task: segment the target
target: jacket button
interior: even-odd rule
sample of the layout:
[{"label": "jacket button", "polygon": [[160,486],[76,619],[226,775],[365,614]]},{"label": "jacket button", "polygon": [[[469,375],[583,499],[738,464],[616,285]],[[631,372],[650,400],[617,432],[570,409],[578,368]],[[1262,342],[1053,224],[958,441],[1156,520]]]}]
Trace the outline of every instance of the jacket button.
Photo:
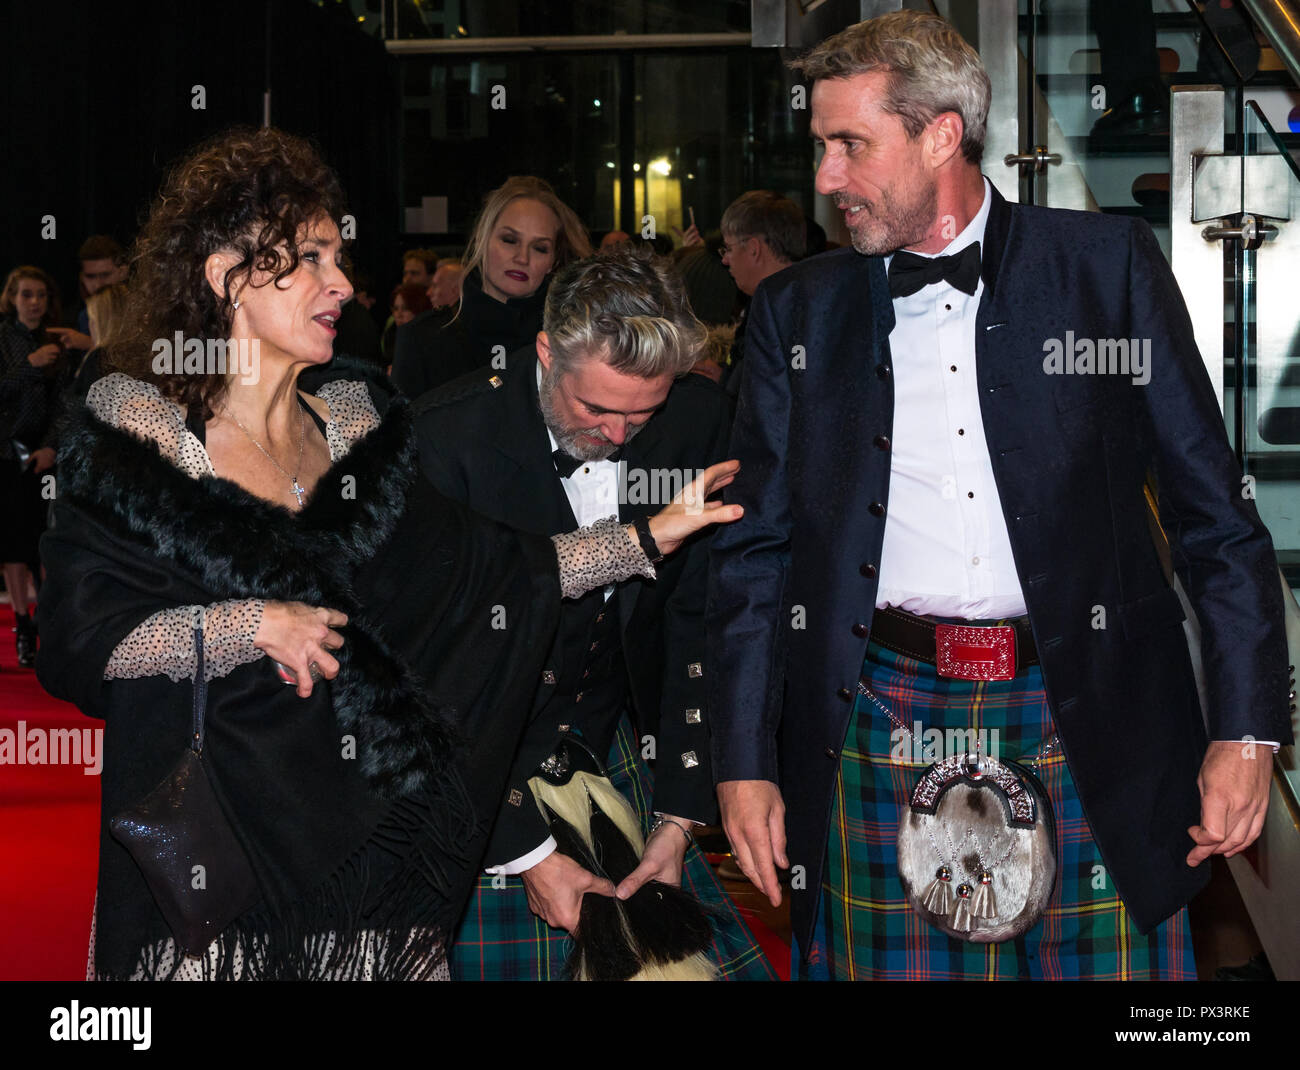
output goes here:
[{"label": "jacket button", "polygon": [[886,435],[877,435],[873,440],[873,445],[878,449],[884,451],[888,451],[891,445],[890,440]]},{"label": "jacket button", "polygon": [[883,364],[878,364],[875,369],[877,377],[882,380],[886,380],[890,377],[891,371],[887,365]]},{"label": "jacket button", "polygon": [[841,687],[837,692],[837,696],[842,700],[848,702],[852,697],[852,692],[847,688]]},{"label": "jacket button", "polygon": [[826,746],[824,754],[825,753],[826,757],[833,759],[837,757],[835,748],[831,746]]},{"label": "jacket button", "polygon": [[853,634],[860,638],[866,637],[870,631],[866,624],[860,622],[854,624],[851,629]]},{"label": "jacket button", "polygon": [[883,516],[885,512],[885,508],[883,504],[879,502],[871,502],[868,507],[868,511],[874,516],[878,517]]},{"label": "jacket button", "polygon": [[876,566],[872,564],[867,563],[860,566],[860,574],[866,578],[872,579],[876,577],[878,571]]}]

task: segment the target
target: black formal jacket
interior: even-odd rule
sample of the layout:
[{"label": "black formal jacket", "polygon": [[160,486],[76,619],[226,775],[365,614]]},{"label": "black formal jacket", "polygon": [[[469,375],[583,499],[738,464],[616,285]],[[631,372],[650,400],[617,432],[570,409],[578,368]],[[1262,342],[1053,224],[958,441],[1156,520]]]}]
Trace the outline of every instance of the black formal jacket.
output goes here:
[{"label": "black formal jacket", "polygon": [[[531,347],[509,355],[505,370],[472,375],[424,398],[414,407],[420,460],[433,486],[477,512],[526,532],[547,535],[573,530],[578,526],[553,461],[550,442],[537,400],[535,351]],[[707,566],[707,538],[698,536],[656,567],[657,580],[625,580],[616,593],[628,693],[640,736],[655,737],[655,810],[709,822],[717,813],[708,761],[708,721],[705,685],[703,614]],[[724,457],[731,409],[720,389],[702,376],[690,375],[674,384],[665,405],[625,447],[627,491],[620,495],[619,516],[626,521],[655,513],[666,502],[647,501],[651,481],[673,471],[703,469]],[[602,597],[595,591],[581,601],[563,603],[560,636],[534,701],[533,724],[517,756],[510,786],[528,802],[527,778],[556,744],[558,716],[588,737],[603,761],[625,704],[622,696],[605,692],[605,703],[553,701],[557,688],[579,673],[587,649],[579,647],[589,600]],[[537,847],[549,834],[535,806],[511,804],[508,792],[488,853],[489,864],[506,863]]]},{"label": "black formal jacket", "polygon": [[400,392],[412,399],[457,379],[477,369],[491,367],[494,356],[499,361],[518,348],[532,345],[541,326],[549,278],[529,297],[498,301],[483,292],[477,269],[465,277],[459,314],[438,310],[425,315],[396,330],[391,378]]},{"label": "black formal jacket", "polygon": [[[1142,486],[1149,470],[1158,478],[1160,514],[1180,577],[1200,620],[1212,739],[1291,739],[1280,583],[1271,541],[1242,482],[1180,293],[1148,225],[1128,218],[1010,205],[994,191],[983,251],[983,293],[976,325],[977,380],[988,448],[1053,715],[1086,816],[1110,876],[1137,924],[1146,932],[1188,901],[1208,880],[1207,867],[1188,868],[1189,826],[1200,823],[1197,776],[1206,741],[1176,594],[1165,579],[1148,526]],[[725,496],[747,509],[742,520],[719,530],[712,543],[708,626],[715,777],[779,780],[786,800],[790,861],[807,872],[791,903],[796,936],[806,948],[822,871],[834,781],[876,602],[880,552],[888,513],[893,397],[889,334],[895,322],[883,259],[841,249],[796,264],[761,283],[750,311],[744,373],[730,453],[744,466]],[[1150,339],[1150,383],[1136,387],[1128,376],[1044,374],[1045,344],[1075,338]],[[805,607],[806,629],[791,628],[791,606]],[[1107,607],[1108,628],[1091,626],[1096,605]]]}]

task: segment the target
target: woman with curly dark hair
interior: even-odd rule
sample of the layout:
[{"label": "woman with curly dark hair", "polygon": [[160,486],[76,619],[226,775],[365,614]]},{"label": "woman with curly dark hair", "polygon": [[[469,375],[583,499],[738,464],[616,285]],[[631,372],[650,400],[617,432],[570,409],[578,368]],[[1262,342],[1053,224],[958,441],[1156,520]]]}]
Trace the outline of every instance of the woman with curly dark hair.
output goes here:
[{"label": "woman with curly dark hair", "polygon": [[38,544],[48,504],[42,495],[42,475],[54,466],[53,419],[60,391],[68,376],[68,363],[58,333],[51,329],[60,319],[58,289],[49,275],[40,268],[28,265],[11,270],[0,293],[0,502],[7,518],[0,525],[0,560],[16,621],[16,643],[19,666],[30,668],[35,662],[37,642],[29,597],[31,576],[39,570]]},{"label": "woman with curly dark hair", "polygon": [[[487,523],[437,495],[419,473],[407,406],[364,382],[336,378],[312,396],[298,389],[299,372],[330,360],[335,322],[351,288],[341,268],[339,183],[308,143],[274,129],[231,132],[201,147],[170,175],[139,238],[133,262],[127,337],[111,347],[115,372],[96,382],[61,454],[55,528],[45,537],[50,572],[41,607],[45,634],[38,672],[47,689],[105,722],[99,881],[90,975],[102,978],[397,979],[445,977],[445,946],[466,898],[553,628],[557,597],[651,568],[634,532],[613,522],[545,541]],[[203,710],[201,765],[235,846],[209,859],[189,835],[142,852],[152,826],[136,814],[190,741],[197,707]],[[733,517],[729,506],[691,516],[677,505],[654,517],[652,535],[664,552],[706,523]],[[195,903],[214,938],[197,943],[175,902]],[[734,469],[721,465],[706,475],[720,487]]]}]

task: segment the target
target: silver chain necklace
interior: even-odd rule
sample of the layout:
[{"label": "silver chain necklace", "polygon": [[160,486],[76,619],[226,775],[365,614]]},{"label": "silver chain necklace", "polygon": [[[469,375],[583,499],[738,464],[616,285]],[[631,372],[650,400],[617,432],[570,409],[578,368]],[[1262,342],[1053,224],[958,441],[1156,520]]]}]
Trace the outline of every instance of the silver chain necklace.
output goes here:
[{"label": "silver chain necklace", "polygon": [[[225,407],[225,412],[248,438],[271,462],[282,473],[291,480],[291,488],[300,509],[303,505],[306,489],[301,486],[296,475],[289,473],[275,458],[248,430],[229,409]],[[298,408],[300,435],[297,464],[297,470],[301,470],[305,439],[305,422],[300,404]]]}]

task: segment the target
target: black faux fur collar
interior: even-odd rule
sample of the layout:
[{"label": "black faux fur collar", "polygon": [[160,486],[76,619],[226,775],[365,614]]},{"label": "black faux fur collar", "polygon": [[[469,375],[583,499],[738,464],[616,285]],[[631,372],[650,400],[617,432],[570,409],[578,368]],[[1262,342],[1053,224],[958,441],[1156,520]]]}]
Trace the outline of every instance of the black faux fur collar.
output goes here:
[{"label": "black faux fur collar", "polygon": [[342,670],[330,689],[341,730],[356,737],[361,770],[376,791],[388,798],[424,788],[430,775],[444,770],[456,740],[449,716],[435,706],[413,673],[396,658],[373,623],[384,607],[359,607],[349,582],[357,567],[386,543],[405,508],[407,494],[419,470],[408,407],[398,401],[378,427],[364,437],[323,475],[306,507],[298,514],[258,498],[229,480],[210,476],[194,480],[161,456],[157,446],[83,412],[62,436],[57,496],[113,534],[182,569],[211,593],[212,599],[257,598],[327,605],[348,612],[347,644],[338,652]]}]

